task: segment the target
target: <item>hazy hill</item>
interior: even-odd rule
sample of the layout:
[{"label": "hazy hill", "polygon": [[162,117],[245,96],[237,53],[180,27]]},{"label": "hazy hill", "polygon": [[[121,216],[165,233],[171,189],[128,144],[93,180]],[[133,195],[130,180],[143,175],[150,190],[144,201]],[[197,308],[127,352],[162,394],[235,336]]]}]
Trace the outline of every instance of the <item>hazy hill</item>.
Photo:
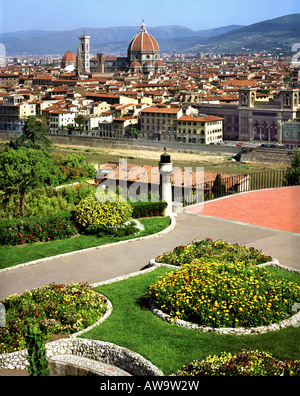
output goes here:
[{"label": "hazy hill", "polygon": [[260,51],[264,50],[269,51],[279,50],[284,51],[289,51],[292,49],[292,45],[300,42],[300,13],[296,14],[293,14],[265,21],[237,29],[230,32],[207,39],[205,43],[201,42],[188,50],[191,51],[195,51],[200,50],[204,52],[208,51],[217,52],[238,52],[246,50],[253,51]]},{"label": "hazy hill", "polygon": [[[216,52],[229,53],[251,51],[275,51],[290,51],[293,44],[300,42],[300,14],[298,13],[260,22],[247,26],[233,25],[210,29],[194,31],[184,26],[173,25],[169,26],[147,27],[148,31],[157,39],[162,53]],[[140,31],[140,26],[130,26],[128,27],[93,28],[83,28],[62,32],[31,31],[7,33],[0,34],[0,41],[6,46],[7,54],[12,55],[30,54],[34,55],[49,54],[63,54],[69,50],[77,54],[78,36],[84,33],[91,36],[91,52],[95,54],[99,52],[121,56],[126,56],[129,41]]]},{"label": "hazy hill", "polygon": [[[84,33],[91,36],[91,48],[92,52],[118,53],[120,55],[125,55],[130,41],[140,30],[140,26],[97,28],[80,28],[73,30],[61,32],[51,32],[34,30],[5,33],[0,33],[0,40],[6,47],[7,55],[34,54],[62,54],[69,50],[76,53],[78,44],[78,37]],[[241,26],[234,25],[212,29],[194,31],[184,26],[173,25],[169,26],[147,27],[147,29],[159,42],[159,46],[163,41],[162,51],[170,52],[174,46],[174,39],[179,39],[179,47],[194,46],[203,38],[212,37],[223,32],[228,32]],[[186,42],[185,44],[184,38],[192,38]],[[167,43],[170,39],[170,45]]]}]

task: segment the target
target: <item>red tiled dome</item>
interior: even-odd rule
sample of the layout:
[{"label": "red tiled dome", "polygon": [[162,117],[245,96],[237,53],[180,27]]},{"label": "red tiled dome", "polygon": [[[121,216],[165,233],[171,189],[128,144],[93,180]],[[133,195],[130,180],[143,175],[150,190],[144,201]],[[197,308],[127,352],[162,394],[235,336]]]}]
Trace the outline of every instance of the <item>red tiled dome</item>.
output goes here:
[{"label": "red tiled dome", "polygon": [[130,67],[133,67],[131,68],[136,67],[141,67],[141,65],[138,61],[134,60],[131,64]]},{"label": "red tiled dome", "polygon": [[160,67],[164,67],[165,65],[163,61],[159,60],[158,59],[155,63],[155,66]]},{"label": "red tiled dome", "polygon": [[128,51],[160,51],[159,48],[158,44],[152,35],[147,32],[145,24],[143,23],[140,31],[131,41],[128,48]]},{"label": "red tiled dome", "polygon": [[62,62],[76,62],[76,57],[74,53],[70,51],[67,51],[69,52],[65,53],[62,59]]}]

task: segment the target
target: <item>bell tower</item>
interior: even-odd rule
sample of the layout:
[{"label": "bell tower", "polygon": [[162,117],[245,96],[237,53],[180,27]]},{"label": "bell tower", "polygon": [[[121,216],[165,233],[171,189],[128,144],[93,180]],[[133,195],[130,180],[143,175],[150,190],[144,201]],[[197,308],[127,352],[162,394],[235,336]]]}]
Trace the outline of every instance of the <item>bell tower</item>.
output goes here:
[{"label": "bell tower", "polygon": [[89,73],[90,71],[90,36],[83,34],[85,35],[80,36],[79,39],[79,47],[81,55],[82,63],[82,72],[85,73]]},{"label": "bell tower", "polygon": [[243,87],[239,89],[239,106],[242,107],[253,108],[255,107],[256,93],[256,88],[247,88]]}]

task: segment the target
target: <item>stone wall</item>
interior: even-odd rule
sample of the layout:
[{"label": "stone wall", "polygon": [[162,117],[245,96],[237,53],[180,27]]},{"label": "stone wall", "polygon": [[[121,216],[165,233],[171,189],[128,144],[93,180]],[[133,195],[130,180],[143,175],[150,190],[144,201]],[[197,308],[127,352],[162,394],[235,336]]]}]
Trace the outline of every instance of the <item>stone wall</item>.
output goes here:
[{"label": "stone wall", "polygon": [[237,156],[239,161],[245,161],[269,163],[276,163],[280,164],[291,165],[291,160],[294,154],[294,150],[275,149],[243,148],[241,152]]},{"label": "stone wall", "polygon": [[[132,375],[141,376],[160,376],[164,374],[150,362],[145,359],[140,355],[126,348],[120,347],[114,344],[106,342],[88,339],[74,338],[66,338],[46,344],[46,348],[47,360],[51,362],[51,358],[58,355],[80,357],[86,358],[91,360],[90,365],[90,371],[93,371],[93,360],[95,364],[95,371],[97,371],[98,362],[114,366]],[[27,350],[24,350],[16,352],[0,355],[0,369],[17,369],[22,370],[27,369],[28,365],[27,358]],[[69,363],[72,365],[72,358]],[[77,362],[76,357],[73,362]]]},{"label": "stone wall", "polygon": [[[159,151],[163,151],[165,147],[171,152],[173,151],[203,153],[220,154],[233,155],[237,154],[240,150],[238,147],[229,145],[208,145],[197,143],[185,143],[173,141],[160,141],[154,140],[125,138],[121,139],[102,137],[78,136],[72,135],[48,134],[47,137],[55,144],[60,144],[72,146],[73,145],[96,147],[117,148],[115,147],[126,148],[143,149]],[[8,131],[0,131],[0,140],[14,140],[21,134]]]}]

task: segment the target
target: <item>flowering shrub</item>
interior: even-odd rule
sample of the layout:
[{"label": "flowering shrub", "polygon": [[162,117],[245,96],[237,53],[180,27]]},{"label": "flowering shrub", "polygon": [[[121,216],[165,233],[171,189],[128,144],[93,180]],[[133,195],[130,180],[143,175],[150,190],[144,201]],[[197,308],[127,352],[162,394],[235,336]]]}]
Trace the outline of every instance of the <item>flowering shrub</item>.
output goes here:
[{"label": "flowering shrub", "polygon": [[106,299],[95,292],[92,287],[85,283],[81,283],[75,284],[73,283],[69,285],[61,284],[53,284],[37,289],[27,291],[20,295],[13,295],[0,302],[4,304],[6,311],[6,327],[0,328],[0,353],[6,353],[26,348],[26,336],[30,328],[35,328],[40,330],[46,340],[50,340],[53,334],[69,334],[82,330],[100,319],[104,314],[106,310]]},{"label": "flowering shrub", "polygon": [[196,263],[183,265],[181,270],[173,271],[159,278],[157,282],[149,286],[149,296],[160,309],[176,319],[180,319],[211,327],[250,327],[265,326],[282,321],[292,315],[292,305],[300,300],[300,286],[292,282],[288,282],[264,268],[253,266],[247,266],[242,263],[223,263],[218,261],[206,263],[200,261]]},{"label": "flowering shrub", "polygon": [[237,261],[241,261],[248,265],[252,263],[259,264],[273,260],[271,257],[252,247],[249,248],[245,246],[237,244],[233,244],[221,240],[213,241],[208,238],[200,241],[195,241],[187,245],[182,245],[177,247],[171,252],[158,256],[155,260],[156,262],[170,264],[180,266],[183,264],[191,263],[200,259],[204,259],[208,261],[212,259],[216,259],[229,262]]},{"label": "flowering shrub", "polygon": [[93,234],[99,237],[107,236],[107,235],[115,237],[134,236],[138,235],[142,231],[144,230],[144,226],[138,221],[134,219],[131,219],[121,224],[117,224],[113,226],[93,225],[88,226],[85,230],[85,234]]},{"label": "flowering shrub", "polygon": [[78,233],[78,230],[72,218],[72,212],[62,212],[56,214],[45,216],[36,216],[28,218],[11,220],[4,220],[0,221],[0,243],[3,245],[13,245],[37,242],[40,241],[47,241],[68,238]]},{"label": "flowering shrub", "polygon": [[251,349],[245,350],[244,348],[242,351],[234,354],[224,352],[217,356],[209,356],[202,361],[196,360],[178,370],[173,376],[300,376],[300,361],[285,360],[281,361],[275,358],[269,353]]},{"label": "flowering shrub", "polygon": [[123,223],[131,218],[132,214],[132,209],[131,205],[127,202],[120,202],[116,197],[116,200],[111,202],[109,201],[104,202],[100,202],[93,194],[84,199],[76,206],[75,211],[75,216],[76,220],[81,226],[86,227],[93,225],[112,226]]}]

